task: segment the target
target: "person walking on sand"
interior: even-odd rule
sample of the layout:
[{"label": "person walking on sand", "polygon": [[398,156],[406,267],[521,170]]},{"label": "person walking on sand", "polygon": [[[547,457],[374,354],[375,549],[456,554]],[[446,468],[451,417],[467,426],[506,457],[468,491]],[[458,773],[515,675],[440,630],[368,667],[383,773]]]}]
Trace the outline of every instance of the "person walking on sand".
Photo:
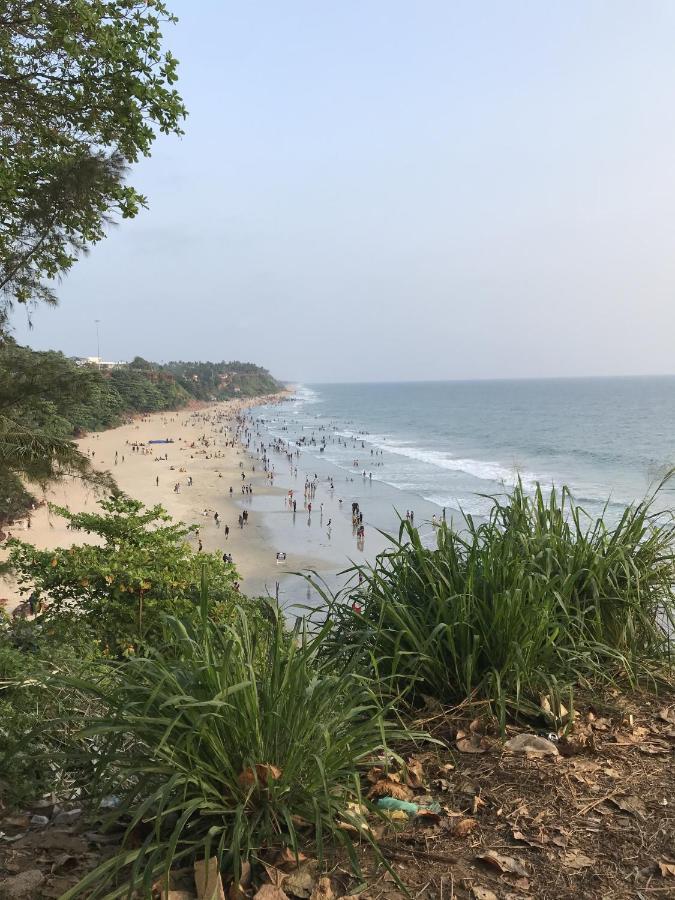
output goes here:
[{"label": "person walking on sand", "polygon": [[160,477],[156,476],[156,485],[158,488],[159,484],[159,478]]},{"label": "person walking on sand", "polygon": [[217,527],[218,526],[220,525],[219,515],[217,511],[214,514],[214,521]]},{"label": "person walking on sand", "polygon": [[230,528],[229,530],[229,525],[226,524],[224,530],[224,536],[226,540],[229,538],[229,534]]}]

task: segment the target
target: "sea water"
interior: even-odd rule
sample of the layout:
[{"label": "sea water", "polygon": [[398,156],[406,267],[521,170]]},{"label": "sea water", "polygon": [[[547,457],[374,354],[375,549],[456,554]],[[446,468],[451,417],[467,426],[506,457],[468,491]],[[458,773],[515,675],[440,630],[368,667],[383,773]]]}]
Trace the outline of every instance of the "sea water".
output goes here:
[{"label": "sea water", "polygon": [[[253,414],[264,434],[284,439],[299,451],[301,470],[335,478],[337,487],[350,498],[371,492],[382,512],[374,517],[377,527],[391,527],[391,510],[417,509],[417,518],[441,514],[442,508],[483,516],[489,511],[492,496],[504,493],[519,477],[529,492],[539,483],[546,488],[567,485],[590,516],[605,513],[612,520],[627,504],[643,498],[675,462],[675,376],[660,377],[571,378],[567,379],[299,385],[290,399],[276,406],[256,408]],[[660,507],[669,507],[675,500],[674,481],[661,492]]]}]

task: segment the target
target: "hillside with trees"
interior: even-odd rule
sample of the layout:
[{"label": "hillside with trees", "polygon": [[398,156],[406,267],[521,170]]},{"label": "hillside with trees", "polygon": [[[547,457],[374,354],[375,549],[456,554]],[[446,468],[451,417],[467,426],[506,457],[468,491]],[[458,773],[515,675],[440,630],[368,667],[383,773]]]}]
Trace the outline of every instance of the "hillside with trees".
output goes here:
[{"label": "hillside with trees", "polygon": [[208,401],[239,397],[253,397],[275,392],[281,388],[265,369],[250,363],[178,363],[162,366],[137,357],[129,364],[107,369],[91,365],[82,365],[56,351],[39,352],[20,345],[8,338],[0,346],[0,522],[8,521],[25,511],[33,500],[22,480],[44,482],[70,473],[99,480],[101,476],[90,471],[89,461],[79,453],[73,439],[86,432],[115,427],[134,415],[181,408],[193,401]]},{"label": "hillside with trees", "polygon": [[173,375],[180,386],[197,399],[206,400],[218,400],[236,397],[253,397],[277,391],[282,387],[266,370],[254,364],[236,361],[230,362],[181,362],[169,362],[162,370]]}]

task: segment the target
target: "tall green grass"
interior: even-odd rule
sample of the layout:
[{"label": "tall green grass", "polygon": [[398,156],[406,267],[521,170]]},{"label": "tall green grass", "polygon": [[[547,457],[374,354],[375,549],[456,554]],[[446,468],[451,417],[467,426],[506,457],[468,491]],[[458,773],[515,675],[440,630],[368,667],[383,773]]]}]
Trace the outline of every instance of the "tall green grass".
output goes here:
[{"label": "tall green grass", "polygon": [[271,613],[270,627],[251,630],[243,610],[236,623],[220,627],[208,619],[206,596],[202,598],[202,620],[194,626],[168,619],[164,651],[110,665],[101,688],[80,682],[77,687],[96,694],[102,712],[80,735],[81,751],[95,757],[99,781],[92,786],[92,796],[114,795],[121,799],[110,824],[123,824],[126,829],[123,850],[64,896],[63,900],[81,895],[100,897],[150,896],[150,886],[173,866],[216,855],[222,870],[237,877],[244,861],[266,858],[283,847],[310,849],[321,857],[327,845],[344,844],[357,867],[357,860],[345,822],[360,829],[359,815],[350,804],[360,803],[360,770],[374,756],[386,751],[391,741],[412,737],[380,701],[376,685],[346,665],[338,669],[320,653],[331,626],[310,637],[298,628],[289,635],[279,613]]},{"label": "tall green grass", "polygon": [[545,495],[540,487],[530,496],[519,482],[507,499],[494,498],[488,521],[477,522],[469,515],[461,532],[443,524],[438,530],[436,548],[425,548],[416,529],[403,522],[398,536],[372,567],[358,567],[362,582],[356,594],[363,609],[355,613],[341,595],[329,602],[329,616],[336,622],[334,652],[366,654],[382,680],[392,691],[406,690],[413,699],[428,695],[450,704],[467,698],[486,699],[498,704],[504,717],[507,707],[535,701],[539,692],[558,694],[575,684],[626,675],[631,680],[668,668],[673,662],[671,640],[675,634],[673,516],[654,512],[654,496],[627,508],[617,523],[609,526],[604,515],[594,519],[584,513],[566,488]]}]

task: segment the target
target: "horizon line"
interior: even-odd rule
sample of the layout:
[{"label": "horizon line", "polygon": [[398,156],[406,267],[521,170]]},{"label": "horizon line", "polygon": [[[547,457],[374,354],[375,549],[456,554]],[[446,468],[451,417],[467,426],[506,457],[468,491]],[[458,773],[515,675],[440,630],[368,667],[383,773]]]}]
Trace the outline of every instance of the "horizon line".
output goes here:
[{"label": "horizon line", "polygon": [[440,378],[360,380],[341,380],[317,381],[306,379],[288,379],[276,377],[276,380],[285,385],[328,385],[351,384],[355,385],[372,384],[423,384],[492,382],[559,381],[598,380],[628,379],[675,378],[675,372],[665,373],[617,374],[529,376],[482,376],[462,378]]}]

